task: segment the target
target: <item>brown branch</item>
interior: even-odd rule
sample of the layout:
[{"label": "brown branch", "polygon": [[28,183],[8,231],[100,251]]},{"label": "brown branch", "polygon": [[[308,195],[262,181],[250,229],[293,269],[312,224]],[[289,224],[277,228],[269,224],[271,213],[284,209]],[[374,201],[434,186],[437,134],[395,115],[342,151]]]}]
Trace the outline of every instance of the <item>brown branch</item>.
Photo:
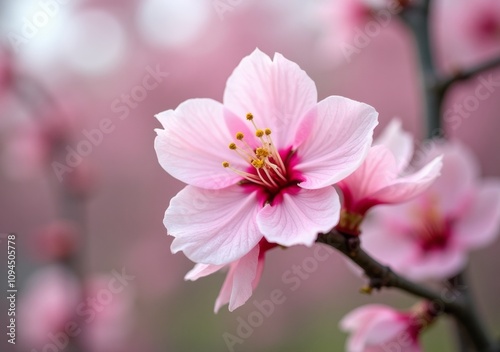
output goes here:
[{"label": "brown branch", "polygon": [[342,253],[364,270],[365,275],[369,278],[369,287],[379,289],[386,287],[395,287],[414,295],[433,302],[433,303],[442,307],[443,311],[455,317],[468,333],[478,351],[483,352],[487,352],[496,351],[494,343],[489,338],[467,301],[460,294],[453,300],[447,299],[445,295],[439,294],[431,290],[426,287],[413,282],[392,271],[392,269],[380,263],[363,250],[360,246],[359,237],[355,237],[351,235],[344,234],[334,229],[329,232],[320,234],[318,236],[317,242],[329,245]]}]

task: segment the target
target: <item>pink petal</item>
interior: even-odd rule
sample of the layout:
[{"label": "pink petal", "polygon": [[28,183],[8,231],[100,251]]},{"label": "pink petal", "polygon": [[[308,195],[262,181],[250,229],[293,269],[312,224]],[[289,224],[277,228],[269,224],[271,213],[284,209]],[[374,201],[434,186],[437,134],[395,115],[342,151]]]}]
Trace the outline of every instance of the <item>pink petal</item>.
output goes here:
[{"label": "pink petal", "polygon": [[311,190],[299,189],[297,193],[285,193],[276,197],[274,205],[267,204],[257,215],[257,220],[259,228],[269,242],[273,242],[285,246],[289,246],[301,244],[311,246],[315,241],[319,232],[325,232],[329,230],[338,223],[339,218],[340,204],[337,192],[333,187],[325,187],[327,188],[316,190]]},{"label": "pink petal", "polygon": [[344,193],[346,205],[348,208],[352,205],[354,208],[356,203],[368,198],[372,198],[375,193],[393,182],[397,176],[397,168],[395,159],[391,152],[384,146],[380,145],[370,148],[367,156],[363,163],[351,174],[338,183],[339,186]]},{"label": "pink petal", "polygon": [[342,97],[336,96],[331,96],[318,103],[317,107],[309,112],[302,124],[295,139],[298,146],[297,154],[300,161],[295,168],[302,173],[305,180],[299,185],[304,188],[316,189],[328,186],[338,182],[350,174],[361,165],[369,150],[372,141],[373,131],[378,122],[377,120],[378,114],[371,106]]},{"label": "pink petal", "polygon": [[418,281],[422,281],[430,279],[437,280],[441,280],[449,278],[459,273],[466,265],[467,259],[465,251],[458,245],[451,243],[443,250],[434,250],[413,258],[408,258],[407,262],[400,266],[397,271],[403,274],[412,280]]},{"label": "pink petal", "polygon": [[371,329],[378,324],[379,321],[391,320],[396,318],[398,313],[393,309],[387,306],[374,304],[360,307],[354,310],[341,320],[341,325],[342,329],[351,331],[351,335],[347,342],[347,351],[364,351],[367,346],[367,339],[370,335]]},{"label": "pink petal", "polygon": [[390,150],[393,156],[395,157],[398,171],[403,171],[409,163],[413,155],[413,139],[410,134],[403,130],[401,120],[394,118],[384,129],[379,137],[374,142],[375,145],[383,145]]},{"label": "pink petal", "polygon": [[215,272],[224,267],[224,265],[219,265],[201,264],[197,264],[185,275],[184,279],[187,280],[194,281],[202,277],[208,276],[209,275]]},{"label": "pink petal", "polygon": [[442,163],[442,157],[437,157],[417,172],[398,178],[394,183],[381,189],[372,195],[372,197],[382,203],[399,203],[407,201],[419,195],[428,188],[440,174]]},{"label": "pink petal", "polygon": [[185,183],[204,188],[217,189],[226,187],[239,181],[242,178],[222,166],[222,161],[228,161],[234,166],[241,169],[247,166],[237,155],[229,150],[228,146],[234,139],[227,127],[222,104],[210,99],[190,99],[179,105],[177,109],[165,111],[157,115],[165,130],[155,129],[158,135],[155,140],[155,148],[160,164],[169,174]]},{"label": "pink petal", "polygon": [[250,111],[254,116],[254,120],[259,128],[271,128],[274,142],[278,147],[283,149],[292,146],[294,136],[300,121],[310,109],[314,107],[317,101],[317,91],[314,83],[297,64],[284,58],[281,54],[276,54],[272,60],[257,48],[252,54],[244,58],[228,79],[224,95],[224,105],[239,116],[244,117]]},{"label": "pink petal", "polygon": [[434,141],[425,157],[420,160],[419,165],[422,165],[427,162],[438,156],[443,155],[443,165],[441,171],[441,176],[437,178],[430,188],[431,191],[437,195],[441,204],[440,207],[446,215],[452,213],[463,206],[463,201],[473,187],[479,176],[479,166],[477,161],[469,149],[457,141],[452,141],[444,142]]},{"label": "pink petal", "polygon": [[457,219],[454,228],[455,235],[458,242],[467,248],[476,248],[483,247],[493,242],[498,237],[500,230],[500,182],[498,179],[482,180],[480,186],[478,186],[474,194],[474,197],[467,212]]},{"label": "pink petal", "polygon": [[[401,224],[396,224],[393,220],[383,223],[380,218],[384,211],[387,215],[391,214],[394,218],[398,216],[396,212],[392,212],[393,209],[398,207],[387,206],[374,209],[370,214],[370,217],[365,220],[362,225],[362,247],[371,255],[382,263],[390,266],[397,271],[411,258],[415,256],[419,249],[419,244],[414,241],[412,237],[405,235],[401,228]],[[398,220],[402,223],[406,218],[401,215]],[[408,219],[408,226],[413,226]]]},{"label": "pink petal", "polygon": [[379,304],[369,304],[357,308],[353,310],[343,317],[339,323],[341,329],[345,331],[354,331],[364,326],[376,316],[381,314],[385,315],[390,312],[391,317],[393,309],[385,305]]},{"label": "pink petal", "polygon": [[406,324],[405,320],[399,319],[396,317],[388,317],[384,320],[381,319],[377,321],[377,323],[372,325],[370,329],[365,336],[366,340],[365,341],[367,345],[382,345],[397,337],[403,333],[405,333],[408,327]]},{"label": "pink petal", "polygon": [[245,303],[251,296],[254,288],[260,277],[258,269],[259,246],[256,246],[247,254],[236,262],[232,264],[216,301],[214,310],[216,314],[222,305],[229,303],[229,311],[232,311]]},{"label": "pink petal", "polygon": [[257,226],[256,219],[257,213],[260,208],[255,191],[250,193],[243,187],[237,185],[219,190],[210,190],[187,186],[172,199],[170,205],[165,214],[164,223],[170,235],[175,238],[171,246],[172,253],[183,251],[190,260],[201,263],[216,265],[227,264],[240,258],[247,253],[258,243],[262,236]]}]

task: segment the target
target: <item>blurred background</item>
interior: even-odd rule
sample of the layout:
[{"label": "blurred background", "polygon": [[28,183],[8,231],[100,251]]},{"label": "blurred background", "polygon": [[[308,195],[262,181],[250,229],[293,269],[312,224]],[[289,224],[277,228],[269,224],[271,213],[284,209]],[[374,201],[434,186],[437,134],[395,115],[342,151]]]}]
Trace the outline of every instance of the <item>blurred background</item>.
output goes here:
[{"label": "blurred background", "polygon": [[[156,128],[161,127],[153,114],[172,108],[189,98],[208,97],[221,101],[226,80],[241,59],[257,47],[272,57],[275,51],[298,63],[317,84],[320,100],[330,95],[341,95],[370,104],[379,111],[381,128],[397,115],[415,136],[417,147],[425,134],[417,57],[412,37],[394,13],[382,18],[360,0],[267,0],[37,0],[0,3],[0,232],[17,234],[17,346],[8,345],[3,331],[0,341],[1,351],[87,351],[91,352],[224,351],[343,351],[346,335],[339,331],[338,322],[348,312],[361,304],[383,302],[407,309],[416,301],[404,294],[388,290],[368,296],[357,293],[364,282],[349,270],[340,254],[332,253],[315,267],[294,291],[282,276],[314,257],[314,248],[293,248],[269,252],[262,280],[248,303],[230,314],[225,306],[216,316],[212,308],[225,276],[223,272],[191,283],[182,279],[193,264],[181,254],[170,254],[170,240],[161,220],[170,200],[184,185],[160,169],[153,146]],[[434,0],[431,15],[431,30],[437,65],[443,74],[472,66],[500,54],[500,3],[495,0]],[[475,93],[482,80],[475,78],[455,86],[445,100],[446,133],[465,142],[477,155],[485,176],[500,176],[500,89],[491,85],[488,97],[479,99]],[[500,333],[499,283],[498,277],[500,242],[471,255],[469,274],[480,312],[493,332]],[[269,299],[274,290],[281,290],[286,300],[229,348],[227,340],[256,309],[253,303]],[[423,336],[429,351],[453,351],[449,322],[445,317]],[[0,322],[5,328],[9,301],[0,299]],[[500,70],[491,70],[480,77],[500,81]],[[2,266],[2,286],[6,283]]]}]

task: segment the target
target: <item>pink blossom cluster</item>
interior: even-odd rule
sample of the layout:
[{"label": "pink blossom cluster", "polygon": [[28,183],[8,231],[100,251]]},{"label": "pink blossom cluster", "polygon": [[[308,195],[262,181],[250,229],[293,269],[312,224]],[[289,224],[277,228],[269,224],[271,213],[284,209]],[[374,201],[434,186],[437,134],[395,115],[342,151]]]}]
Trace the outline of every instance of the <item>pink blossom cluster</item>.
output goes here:
[{"label": "pink blossom cluster", "polygon": [[[500,182],[480,180],[477,164],[468,150],[458,142],[436,142],[429,148],[414,155],[413,137],[403,130],[401,121],[395,119],[373,140],[373,132],[378,123],[378,114],[373,107],[344,97],[332,96],[318,102],[315,84],[298,65],[277,54],[272,59],[257,49],[241,61],[227,81],[222,103],[209,99],[189,99],[173,110],[168,110],[156,115],[163,128],[156,130],[155,147],[160,165],[171,175],[188,184],[171,201],[163,219],[169,235],[174,237],[171,247],[173,253],[181,251],[197,265],[184,277],[191,281],[227,268],[228,273],[215,304],[215,312],[228,303],[230,312],[244,304],[257,286],[262,273],[267,252],[275,247],[312,246],[318,235],[335,229],[347,236],[362,236],[364,248],[381,261],[416,279],[430,278],[445,279],[457,273],[464,267],[467,251],[489,244],[498,232],[500,220]],[[425,324],[415,321],[429,315],[427,310],[401,314],[388,307],[370,306],[359,308],[346,317],[341,324],[344,329],[353,333],[347,348],[353,351],[374,351],[383,343],[391,342],[402,331],[408,335],[408,350],[419,351],[417,338]]]}]

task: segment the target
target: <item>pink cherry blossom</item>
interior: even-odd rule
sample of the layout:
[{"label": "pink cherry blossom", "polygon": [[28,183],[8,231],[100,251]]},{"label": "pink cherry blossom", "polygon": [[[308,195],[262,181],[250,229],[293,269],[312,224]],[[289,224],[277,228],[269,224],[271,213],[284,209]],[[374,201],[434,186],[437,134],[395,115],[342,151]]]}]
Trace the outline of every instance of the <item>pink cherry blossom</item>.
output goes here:
[{"label": "pink cherry blossom", "polygon": [[165,214],[164,223],[170,235],[175,237],[171,247],[173,252],[183,251],[189,259],[198,263],[221,265],[234,262],[250,252],[262,239],[285,246],[314,244],[318,232],[327,231],[338,223],[340,208],[338,195],[332,186],[353,172],[361,163],[368,152],[378,115],[372,107],[343,97],[331,96],[318,103],[315,84],[298,65],[277,54],[272,59],[257,49],[252,54],[244,58],[227,81],[222,104],[210,99],[189,99],[176,108],[156,115],[164,129],[157,129],[155,147],[161,166],[170,174],[188,185],[173,198]]},{"label": "pink cherry blossom", "polygon": [[[96,309],[93,305],[92,310],[88,306],[85,317],[81,324],[82,328],[82,333],[81,338],[85,351],[98,352],[113,352],[124,351],[133,329],[134,315],[133,317],[134,290],[132,286],[122,287],[113,291],[110,290],[110,284],[115,278],[111,275],[100,274],[89,277],[85,283],[85,297],[90,299],[95,298],[99,304]],[[107,292],[111,298],[108,302],[98,299],[103,296],[103,292]],[[92,316],[87,314],[91,311]]]},{"label": "pink cherry blossom", "polygon": [[422,351],[418,339],[421,330],[432,322],[433,318],[425,309],[425,305],[419,306],[414,310],[406,312],[397,311],[389,306],[374,304],[360,307],[352,311],[342,319],[340,323],[341,329],[352,334],[347,340],[346,349],[349,352],[379,352],[395,350],[405,352],[417,352]]},{"label": "pink cherry blossom", "polygon": [[500,54],[500,3],[496,0],[477,0],[473,1],[463,0],[440,0],[436,2],[434,21],[435,19],[436,30],[442,54],[444,60],[451,70],[455,69],[462,66],[477,64],[497,56]]},{"label": "pink cherry blossom", "polygon": [[18,321],[19,325],[24,327],[19,334],[20,341],[27,351],[33,348],[40,348],[49,343],[52,343],[50,336],[64,330],[67,323],[75,320],[76,314],[76,308],[80,298],[81,288],[77,277],[62,266],[54,265],[39,270],[29,278],[23,290],[24,293],[20,296],[18,316]]},{"label": "pink cherry blossom", "polygon": [[410,278],[417,280],[450,278],[464,268],[469,250],[485,246],[493,242],[499,233],[500,219],[500,179],[480,179],[478,163],[469,150],[460,142],[435,143],[423,157],[422,163],[440,154],[444,155],[442,174],[428,190],[414,200],[397,206],[380,208],[374,210],[372,219],[363,226],[363,242],[365,249],[375,257]]},{"label": "pink cherry blossom", "polygon": [[[220,292],[216,300],[214,310],[216,314],[223,305],[229,303],[229,312],[243,305],[249,299],[260,280],[263,269],[266,252],[278,245],[270,243],[264,239],[247,254],[241,258],[229,264],[229,270]],[[225,267],[224,265],[196,264],[194,268],[186,274],[185,279],[193,281],[197,279],[211,274]]]},{"label": "pink cherry blossom", "polygon": [[359,234],[359,226],[366,212],[374,205],[399,203],[404,202],[422,193],[438,176],[441,166],[441,158],[437,157],[416,171],[410,171],[408,166],[413,153],[413,142],[411,136],[402,130],[400,120],[393,120],[386,128],[374,144],[362,165],[353,173],[337,184],[342,191],[343,197],[342,214],[339,229],[354,234]]}]

